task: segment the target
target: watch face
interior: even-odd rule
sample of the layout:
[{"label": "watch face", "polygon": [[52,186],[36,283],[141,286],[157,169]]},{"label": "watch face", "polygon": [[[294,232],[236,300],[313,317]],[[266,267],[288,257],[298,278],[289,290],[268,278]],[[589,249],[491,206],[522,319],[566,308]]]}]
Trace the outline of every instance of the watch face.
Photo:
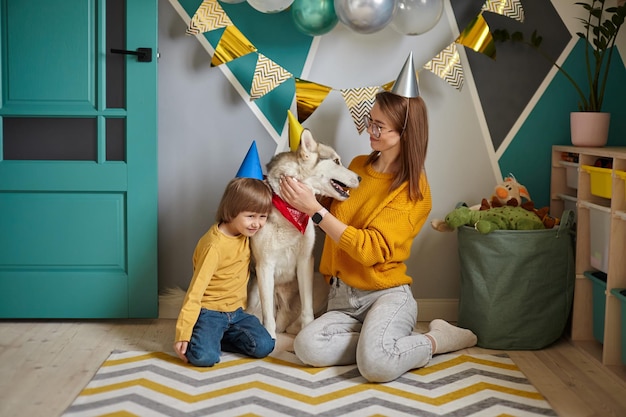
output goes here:
[{"label": "watch face", "polygon": [[321,214],[316,212],[311,218],[315,224],[319,224],[323,218]]}]

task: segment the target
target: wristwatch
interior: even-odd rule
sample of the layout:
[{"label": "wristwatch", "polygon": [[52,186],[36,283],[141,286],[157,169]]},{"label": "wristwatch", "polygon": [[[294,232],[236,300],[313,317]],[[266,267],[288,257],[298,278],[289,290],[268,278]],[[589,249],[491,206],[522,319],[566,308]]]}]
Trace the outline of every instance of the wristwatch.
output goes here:
[{"label": "wristwatch", "polygon": [[324,217],[328,212],[329,211],[325,208],[322,208],[311,217],[312,221],[317,225],[321,222]]}]

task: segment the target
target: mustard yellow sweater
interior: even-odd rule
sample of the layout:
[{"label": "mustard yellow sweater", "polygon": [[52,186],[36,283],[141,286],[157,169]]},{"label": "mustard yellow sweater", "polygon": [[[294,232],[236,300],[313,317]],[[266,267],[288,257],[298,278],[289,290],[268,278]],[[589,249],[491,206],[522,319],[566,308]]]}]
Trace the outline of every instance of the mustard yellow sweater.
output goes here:
[{"label": "mustard yellow sweater", "polygon": [[236,237],[228,236],[219,230],[218,225],[214,224],[201,238],[198,242],[193,255],[193,264],[194,272],[177,321],[175,341],[189,341],[195,324],[199,316],[201,307],[211,310],[223,312],[232,312],[240,308],[246,308],[247,298],[247,286],[249,278],[250,250],[248,237],[241,235]]},{"label": "mustard yellow sweater", "polygon": [[339,242],[333,241],[330,237],[326,237],[319,268],[328,281],[330,276],[337,276],[348,285],[363,290],[379,290],[412,283],[412,278],[406,274],[406,266],[404,262],[409,258],[413,241],[424,224],[432,208],[432,202],[430,189],[425,173],[421,176],[420,185],[424,198],[419,201],[410,201],[407,182],[390,192],[392,175],[379,173],[364,164],[368,156],[362,155],[355,158],[348,167],[363,178],[359,187],[352,190],[349,198],[343,202],[333,201],[330,210],[333,215],[349,226],[343,233]]}]

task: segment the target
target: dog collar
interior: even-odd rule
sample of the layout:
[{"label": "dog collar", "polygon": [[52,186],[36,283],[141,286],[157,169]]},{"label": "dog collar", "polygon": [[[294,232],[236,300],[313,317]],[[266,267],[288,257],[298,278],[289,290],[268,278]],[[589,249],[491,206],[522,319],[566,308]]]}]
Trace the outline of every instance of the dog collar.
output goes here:
[{"label": "dog collar", "polygon": [[277,194],[273,192],[272,201],[275,208],[288,220],[302,233],[304,234],[309,220],[309,216],[305,213],[298,210],[294,208],[288,204]]}]

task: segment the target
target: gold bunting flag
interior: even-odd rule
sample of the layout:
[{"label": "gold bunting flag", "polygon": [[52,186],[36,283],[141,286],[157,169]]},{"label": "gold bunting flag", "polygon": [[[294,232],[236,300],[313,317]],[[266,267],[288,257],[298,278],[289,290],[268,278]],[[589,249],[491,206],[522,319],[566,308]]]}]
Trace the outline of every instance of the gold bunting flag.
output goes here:
[{"label": "gold bunting flag", "polygon": [[380,89],[380,87],[365,87],[340,90],[343,98],[349,110],[358,132],[360,135],[365,129],[365,125],[363,120],[364,116],[369,114],[374,104],[376,94]]},{"label": "gold bunting flag", "polygon": [[460,56],[456,47],[455,43],[452,43],[430,61],[424,65],[424,68],[432,72],[439,77],[458,90],[461,91],[464,81],[464,75],[462,66],[460,60]]},{"label": "gold bunting flag", "polygon": [[496,59],[496,53],[495,44],[487,23],[481,13],[471,22],[468,25],[460,35],[455,42],[465,46],[475,51],[486,55],[493,59]]},{"label": "gold bunting flag", "polygon": [[523,8],[520,0],[487,0],[482,7],[481,11],[487,11],[502,15],[523,22],[525,17]]},{"label": "gold bunting flag", "polygon": [[271,91],[286,80],[293,77],[293,75],[283,68],[259,52],[250,94],[251,100],[255,100],[263,96]]},{"label": "gold bunting flag", "polygon": [[233,25],[232,22],[217,0],[204,0],[197,10],[192,18],[186,31],[187,35],[194,35]]},{"label": "gold bunting flag", "polygon": [[234,26],[227,26],[220,39],[215,50],[215,53],[211,61],[211,66],[217,66],[248,54],[257,51],[256,47]]},{"label": "gold bunting flag", "polygon": [[333,88],[312,82],[296,78],[295,82],[297,110],[298,122],[303,123],[318,108]]}]

